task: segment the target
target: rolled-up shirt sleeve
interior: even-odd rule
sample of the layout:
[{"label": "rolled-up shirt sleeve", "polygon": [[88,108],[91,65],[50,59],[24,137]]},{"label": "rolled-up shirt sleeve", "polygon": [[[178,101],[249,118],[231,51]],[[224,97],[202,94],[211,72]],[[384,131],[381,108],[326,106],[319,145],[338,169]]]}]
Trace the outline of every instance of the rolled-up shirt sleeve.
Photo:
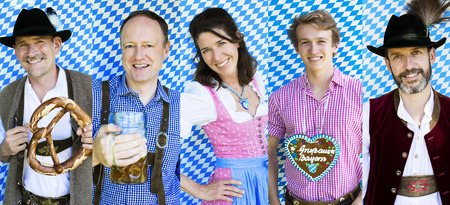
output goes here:
[{"label": "rolled-up shirt sleeve", "polygon": [[280,139],[284,138],[286,131],[286,129],[284,121],[282,117],[279,105],[278,99],[276,95],[271,95],[269,98],[269,103],[268,124],[268,134],[277,138]]}]

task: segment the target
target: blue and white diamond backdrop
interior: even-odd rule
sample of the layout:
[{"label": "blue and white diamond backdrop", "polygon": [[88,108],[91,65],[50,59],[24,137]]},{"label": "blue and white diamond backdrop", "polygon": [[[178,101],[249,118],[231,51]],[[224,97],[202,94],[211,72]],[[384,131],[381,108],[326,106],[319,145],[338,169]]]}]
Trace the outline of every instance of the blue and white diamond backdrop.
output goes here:
[{"label": "blue and white diamond backdrop", "polygon": [[[169,38],[171,42],[171,53],[160,74],[161,82],[174,90],[182,91],[184,82],[191,80],[195,67],[192,63],[194,52],[193,43],[188,32],[188,26],[193,17],[208,7],[223,7],[233,16],[245,38],[249,50],[259,63],[258,72],[267,77],[267,88],[269,94],[303,73],[304,66],[288,39],[286,30],[295,15],[318,9],[328,10],[335,18],[342,35],[338,53],[333,62],[345,73],[363,81],[364,101],[390,91],[396,87],[381,58],[367,51],[366,45],[378,46],[382,44],[382,38],[388,20],[392,14],[400,15],[405,1],[348,0],[324,1],[303,0],[299,1],[260,1],[256,0],[238,1],[221,0],[207,1],[182,0],[134,1],[106,0],[101,1],[83,0],[61,0],[57,1],[43,0],[13,0],[0,3],[0,36],[8,36],[12,34],[13,26],[21,8],[40,8],[53,7],[57,12],[64,28],[73,31],[72,38],[65,42],[61,53],[57,59],[58,64],[64,68],[77,70],[91,75],[98,80],[105,80],[113,76],[122,74],[118,29],[123,19],[133,11],[141,9],[150,9],[162,16],[169,25]],[[191,138],[183,141],[181,152],[181,172],[201,183],[206,183],[213,170],[215,157],[208,139],[200,127],[193,127]],[[446,44],[437,50],[437,62],[433,67],[434,74],[431,82],[436,90],[448,96],[450,91],[448,85],[450,74],[448,70],[450,59],[444,59],[450,50],[450,46]],[[0,45],[1,68],[0,73],[0,88],[23,76],[25,72],[20,66],[13,53],[13,49]],[[283,150],[279,149],[278,156],[280,163],[279,185],[280,197],[283,202],[281,188],[287,184],[284,175],[284,161]],[[448,24],[441,24],[431,32],[432,40],[437,40],[448,35],[450,28]],[[3,200],[7,166],[0,166],[0,201]],[[182,204],[198,204],[199,200],[181,192]]]}]

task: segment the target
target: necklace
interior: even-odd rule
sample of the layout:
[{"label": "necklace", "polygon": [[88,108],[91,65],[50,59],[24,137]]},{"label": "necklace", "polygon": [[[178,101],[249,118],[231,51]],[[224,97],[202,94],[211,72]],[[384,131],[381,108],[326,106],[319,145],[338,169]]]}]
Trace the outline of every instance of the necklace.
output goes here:
[{"label": "necklace", "polygon": [[[328,108],[329,102],[330,101],[331,101],[332,96],[333,92],[331,91],[329,95],[329,97],[326,102],[324,106],[323,113],[324,111],[324,113],[321,120],[319,127],[316,128],[320,135],[322,132],[322,130],[324,123],[325,116]],[[302,125],[304,130],[302,130],[304,134],[305,136],[307,131],[306,126],[306,120],[302,120]],[[303,116],[304,119],[308,119],[306,117],[306,110],[308,109],[304,107],[306,106],[302,106]],[[306,89],[302,92],[303,95],[303,99],[305,103],[307,102],[306,93]]]},{"label": "necklace", "polygon": [[245,98],[243,97],[245,92],[245,86],[243,86],[243,90],[241,95],[240,95],[234,90],[228,86],[224,83],[221,84],[231,91],[236,95],[239,97],[240,101],[239,101],[245,110],[248,110],[249,108],[249,102],[247,100],[248,98],[243,99]]}]

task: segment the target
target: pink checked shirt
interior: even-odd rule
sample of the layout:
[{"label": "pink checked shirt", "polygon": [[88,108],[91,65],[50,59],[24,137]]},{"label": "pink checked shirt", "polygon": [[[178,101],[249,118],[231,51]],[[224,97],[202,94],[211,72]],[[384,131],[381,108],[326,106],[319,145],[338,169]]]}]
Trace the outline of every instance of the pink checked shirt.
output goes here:
[{"label": "pink checked shirt", "polygon": [[[309,88],[306,73],[272,93],[269,99],[269,134],[280,139],[297,134],[305,134],[312,137],[318,134],[326,134],[336,139],[340,146],[341,151],[336,164],[321,180],[314,182],[306,177],[286,158],[286,177],[289,191],[298,198],[310,201],[333,201],[354,189],[362,179],[362,168],[359,158],[362,146],[362,132],[361,128],[362,120],[362,82],[343,74],[339,69],[335,68],[331,83],[328,90],[319,103],[313,93]],[[306,128],[302,128],[302,120],[306,120],[305,124]],[[304,92],[306,92],[306,102],[304,102]]]}]

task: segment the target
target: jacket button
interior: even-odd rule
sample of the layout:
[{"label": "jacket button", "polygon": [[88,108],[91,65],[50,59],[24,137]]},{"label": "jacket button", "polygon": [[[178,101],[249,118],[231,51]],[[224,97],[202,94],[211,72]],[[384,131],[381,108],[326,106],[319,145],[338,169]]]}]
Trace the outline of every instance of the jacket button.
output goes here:
[{"label": "jacket button", "polygon": [[301,203],[298,201],[294,201],[294,205],[299,205]]},{"label": "jacket button", "polygon": [[397,170],[396,173],[397,176],[401,176],[402,172],[399,170]]},{"label": "jacket button", "polygon": [[396,194],[397,191],[396,188],[392,188],[391,191],[393,194]]},{"label": "jacket button", "polygon": [[409,132],[408,134],[407,132],[407,136],[408,138],[412,138],[413,134]]},{"label": "jacket button", "polygon": [[402,155],[403,158],[407,158],[408,154],[405,152],[403,152]]}]

